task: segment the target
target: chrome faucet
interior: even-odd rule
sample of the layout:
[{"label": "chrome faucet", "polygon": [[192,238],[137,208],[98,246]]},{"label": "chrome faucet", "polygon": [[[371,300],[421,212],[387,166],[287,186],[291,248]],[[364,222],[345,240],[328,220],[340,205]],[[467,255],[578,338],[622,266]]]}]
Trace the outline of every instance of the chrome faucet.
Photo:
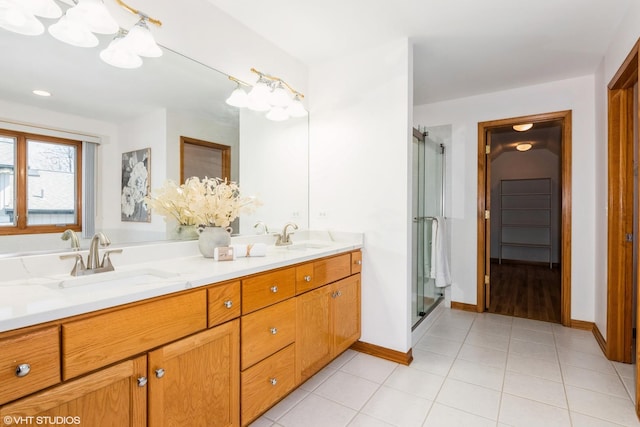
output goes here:
[{"label": "chrome faucet", "polygon": [[276,246],[285,246],[293,244],[290,238],[290,237],[292,233],[288,233],[288,228],[291,227],[295,230],[299,228],[298,227],[295,223],[290,222],[285,225],[281,234],[277,234],[277,239],[275,243]]},{"label": "chrome faucet", "polygon": [[258,227],[262,226],[263,228],[263,233],[261,234],[269,234],[269,231],[266,223],[262,221],[257,221],[254,225],[253,227],[257,229]]},{"label": "chrome faucet", "polygon": [[79,239],[77,235],[74,231],[70,229],[66,229],[61,235],[61,239],[66,241],[67,240],[71,239],[71,246],[73,251],[79,251],[80,249],[80,244]]},{"label": "chrome faucet", "polygon": [[87,269],[95,269],[99,268],[99,256],[98,241],[100,245],[106,247],[110,245],[111,243],[107,236],[101,232],[97,232],[92,238],[87,259]]}]

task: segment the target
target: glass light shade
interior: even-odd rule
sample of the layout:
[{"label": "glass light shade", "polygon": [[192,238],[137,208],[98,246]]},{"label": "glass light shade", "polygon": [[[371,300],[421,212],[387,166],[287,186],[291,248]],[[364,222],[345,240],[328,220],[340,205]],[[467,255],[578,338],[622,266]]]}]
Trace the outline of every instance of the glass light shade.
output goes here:
[{"label": "glass light shade", "polygon": [[23,7],[23,6],[7,0],[0,0],[0,27],[13,32],[24,35],[39,35],[44,33],[44,26],[31,12]]},{"label": "glass light shade", "polygon": [[523,151],[522,152],[530,150],[532,148],[532,144],[530,143],[520,143],[516,145],[516,149],[519,151]]},{"label": "glass light shade", "polygon": [[102,50],[99,55],[104,62],[115,67],[126,69],[132,69],[141,67],[143,62],[140,57],[122,45],[123,37],[116,37],[109,45],[106,49]]},{"label": "glass light shade", "polygon": [[58,18],[62,16],[62,11],[60,7],[52,0],[22,0],[25,7],[35,15],[41,17],[45,18],[54,19]]},{"label": "glass light shade", "polygon": [[246,107],[248,104],[248,95],[240,85],[239,83],[236,88],[232,92],[230,96],[226,100],[226,104],[240,108]]},{"label": "glass light shade", "polygon": [[154,39],[145,20],[144,19],[140,19],[135,26],[130,29],[122,41],[127,46],[125,47],[139,56],[150,57],[160,57],[163,53],[161,49],[157,44]]},{"label": "glass light shade", "polygon": [[520,132],[526,131],[532,128],[533,127],[533,123],[525,123],[527,124],[523,124],[513,125],[513,129]]},{"label": "glass light shade", "polygon": [[286,109],[282,107],[278,107],[274,106],[266,115],[265,117],[270,120],[275,121],[283,121],[288,119],[289,118],[289,114],[287,113]]},{"label": "glass light shade", "polygon": [[299,96],[297,94],[286,110],[290,117],[303,117],[309,115],[303,104]]},{"label": "glass light shade", "polygon": [[291,104],[292,101],[290,93],[286,90],[282,82],[278,82],[276,86],[273,90],[269,95],[269,103],[273,106],[282,107],[286,107]]},{"label": "glass light shade", "polygon": [[271,105],[269,103],[269,96],[271,92],[271,89],[267,81],[262,77],[260,77],[257,83],[256,83],[248,94],[248,108],[255,111],[267,111],[271,109]]},{"label": "glass light shade", "polygon": [[67,15],[64,15],[59,21],[48,28],[48,32],[55,38],[65,43],[78,47],[88,47],[88,48],[97,46],[99,42],[96,36],[91,32],[81,23],[68,19]]},{"label": "glass light shade", "polygon": [[99,34],[116,34],[119,30],[119,25],[111,15],[101,0],[80,0],[77,5],[67,10],[67,15],[68,19],[84,24],[89,31]]}]

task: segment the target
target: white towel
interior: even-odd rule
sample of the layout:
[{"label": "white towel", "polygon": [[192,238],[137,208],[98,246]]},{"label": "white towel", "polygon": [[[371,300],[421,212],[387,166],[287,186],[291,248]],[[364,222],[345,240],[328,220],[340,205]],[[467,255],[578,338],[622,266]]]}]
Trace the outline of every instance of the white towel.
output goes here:
[{"label": "white towel", "polygon": [[236,244],[232,245],[234,249],[236,258],[247,257],[266,256],[266,251],[267,247],[265,243],[257,243],[253,244]]},{"label": "white towel", "polygon": [[446,242],[446,223],[444,217],[437,217],[432,221],[431,262],[430,277],[435,279],[435,287],[445,287],[451,284],[451,277],[447,252],[448,253]]}]

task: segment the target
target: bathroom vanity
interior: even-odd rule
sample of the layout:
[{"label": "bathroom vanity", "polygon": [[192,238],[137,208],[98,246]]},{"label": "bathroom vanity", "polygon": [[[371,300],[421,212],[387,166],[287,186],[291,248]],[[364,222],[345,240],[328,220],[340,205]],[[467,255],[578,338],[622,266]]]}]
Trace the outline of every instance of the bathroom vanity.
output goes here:
[{"label": "bathroom vanity", "polygon": [[[216,262],[197,255],[166,258],[151,264],[178,275],[157,278],[158,286],[144,282],[136,292],[119,283],[127,280],[114,275],[112,293],[93,291],[101,283],[77,284],[68,279],[58,290],[46,289],[64,295],[65,304],[49,310],[43,301],[28,314],[18,309],[11,315],[2,311],[7,302],[0,303],[0,386],[0,416],[15,419],[14,424],[28,417],[40,417],[40,421],[62,417],[76,425],[159,426],[167,425],[236,426],[250,423],[359,339],[360,333],[361,242],[298,243],[294,248],[270,249],[266,257],[242,258],[227,262]],[[121,269],[131,277],[153,276],[149,266],[132,251],[131,264]],[[4,289],[17,285],[0,282],[0,297]],[[26,286],[44,282],[31,280]],[[33,289],[33,302],[39,301]]]}]

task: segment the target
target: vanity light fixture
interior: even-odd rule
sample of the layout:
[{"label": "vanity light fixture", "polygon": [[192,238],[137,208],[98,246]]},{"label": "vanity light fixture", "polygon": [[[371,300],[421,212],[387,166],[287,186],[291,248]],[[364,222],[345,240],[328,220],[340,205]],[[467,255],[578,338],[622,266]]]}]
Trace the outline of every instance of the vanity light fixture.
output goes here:
[{"label": "vanity light fixture", "polygon": [[515,146],[517,150],[522,152],[530,150],[532,148],[532,144],[528,142],[524,142],[526,143],[519,143]]},{"label": "vanity light fixture", "polygon": [[533,123],[526,123],[524,124],[517,124],[512,126],[514,130],[518,131],[519,132],[523,132],[528,130],[532,128],[533,127]]},{"label": "vanity light fixture", "polygon": [[[266,117],[270,120],[279,121],[287,120],[290,117],[305,117],[308,113],[302,102],[304,95],[294,89],[281,78],[269,75],[252,68],[251,71],[259,76],[256,83],[252,86],[231,76],[229,78],[238,84],[226,101],[227,104],[237,107],[242,108],[246,107],[255,111],[267,111]],[[251,87],[248,93],[242,87]]]},{"label": "vanity light fixture", "polygon": [[0,0],[0,27],[23,35],[41,35],[44,31],[44,26],[38,18],[60,19],[48,27],[48,32],[55,38],[73,46],[90,48],[98,45],[99,41],[95,34],[116,34],[114,40],[101,52],[100,57],[108,64],[122,68],[136,68],[142,65],[141,57],[158,57],[162,55],[162,51],[153,38],[148,23],[161,26],[161,22],[128,5],[121,0],[112,0],[122,7],[139,18],[138,22],[128,31],[121,29],[106,7],[103,0],[57,0],[70,6],[63,15],[62,10],[54,0]]}]

